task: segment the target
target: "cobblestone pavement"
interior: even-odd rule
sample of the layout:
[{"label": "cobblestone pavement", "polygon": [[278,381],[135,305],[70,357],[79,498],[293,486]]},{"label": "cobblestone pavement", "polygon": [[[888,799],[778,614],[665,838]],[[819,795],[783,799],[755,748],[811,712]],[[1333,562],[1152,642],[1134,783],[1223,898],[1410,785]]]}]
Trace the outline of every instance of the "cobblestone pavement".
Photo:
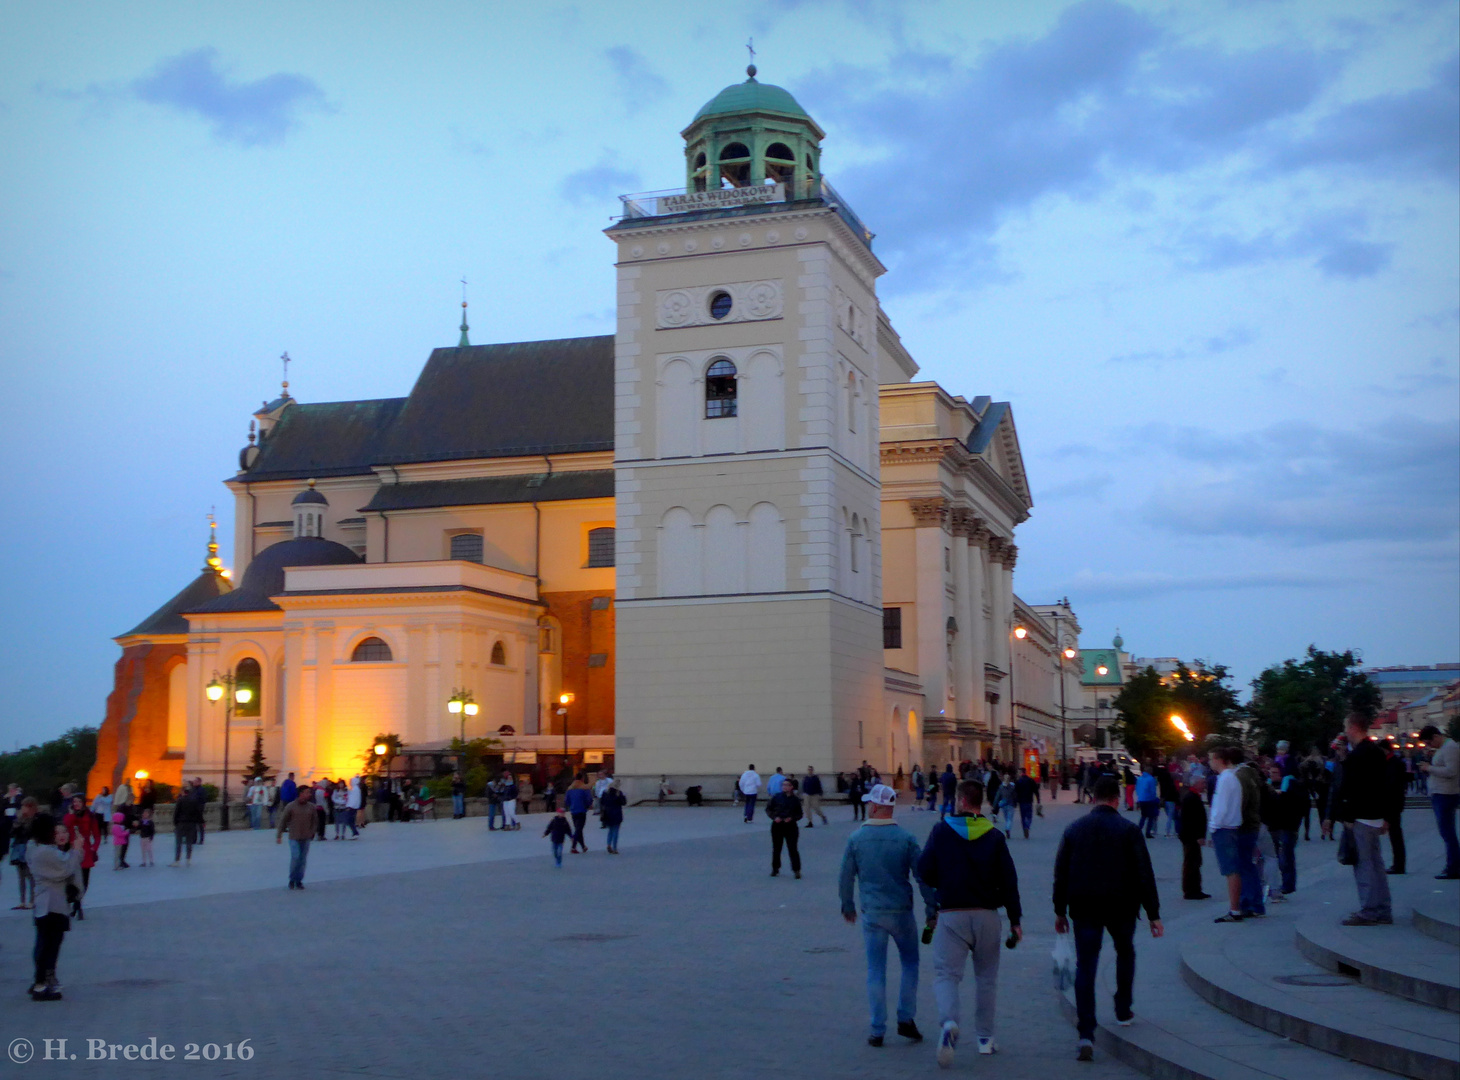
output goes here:
[{"label": "cobblestone pavement", "polygon": [[[22,1066],[5,1061],[6,1077],[286,1076],[533,1078],[568,1076],[670,1080],[760,1080],[775,1070],[800,1078],[841,1078],[869,1071],[887,1079],[935,1074],[932,1039],[915,1047],[892,1035],[882,1050],[868,1048],[861,932],[840,920],[834,884],[851,812],[838,804],[832,826],[802,831],[805,879],[769,878],[769,828],[728,808],[629,808],[619,857],[604,854],[601,831],[590,824],[591,853],[554,868],[537,814],[516,834],[487,834],[484,820],[372,826],[360,842],[316,844],[305,893],[284,889],[286,851],[261,834],[211,837],[190,870],[95,871],[89,916],[68,935],[60,966],[66,1001],[34,1004],[25,997],[33,935],[27,918],[0,918],[0,969],[10,990],[0,992],[0,1043],[29,1039],[36,1058]],[[1059,831],[1078,811],[1062,803],[1036,822],[1034,839],[1013,841],[1027,916],[1025,942],[1002,958],[999,1053],[992,1061],[965,1049],[953,1073],[997,1073],[1000,1079],[1073,1075],[1073,1032],[1061,1016],[1049,972],[1051,863]],[[88,1040],[140,1045],[152,1036],[175,1047],[250,1041],[251,1061],[88,1062]],[[1152,846],[1165,902],[1178,905],[1179,844],[1159,839]],[[918,1011],[925,1034],[937,1028],[926,952]],[[1077,1070],[1087,1080],[1134,1077],[1128,1068],[1107,1059]],[[934,816],[899,810],[899,819],[921,837]],[[47,1039],[66,1039],[67,1060],[42,1061]],[[15,888],[7,871],[0,896]]]}]

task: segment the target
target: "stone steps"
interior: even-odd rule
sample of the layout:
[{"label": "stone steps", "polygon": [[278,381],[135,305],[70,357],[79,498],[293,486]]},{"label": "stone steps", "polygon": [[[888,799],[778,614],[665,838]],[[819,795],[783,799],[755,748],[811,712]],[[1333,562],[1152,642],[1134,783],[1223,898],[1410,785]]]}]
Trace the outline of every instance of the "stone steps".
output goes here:
[{"label": "stone steps", "polygon": [[[1338,1059],[1326,1053],[1256,1028],[1226,1013],[1215,1010],[1180,980],[1164,983],[1159,1004],[1162,1018],[1152,1023],[1140,1012],[1141,998],[1137,999],[1137,1021],[1128,1028],[1108,1023],[1108,1009],[1114,986],[1107,973],[1112,966],[1108,954],[1100,969],[1099,1010],[1105,1021],[1096,1029],[1096,1049],[1157,1080],[1392,1080],[1392,1074],[1359,1063]],[[1072,1025],[1076,1019],[1072,989],[1061,998],[1064,1013]],[[1057,1069],[1050,1075],[1066,1075]]]},{"label": "stone steps", "polygon": [[1296,931],[1297,950],[1309,960],[1331,972],[1356,977],[1363,986],[1454,1013],[1460,1011],[1460,948],[1429,939],[1402,925],[1359,928],[1344,927],[1320,915],[1299,921]]},{"label": "stone steps", "polygon": [[1460,906],[1457,902],[1457,889],[1453,886],[1448,889],[1438,889],[1426,896],[1414,898],[1412,924],[1422,933],[1433,939],[1460,947]]},{"label": "stone steps", "polygon": [[1292,948],[1276,948],[1258,938],[1244,938],[1238,925],[1235,934],[1210,934],[1181,948],[1181,972],[1187,984],[1207,1002],[1246,1023],[1332,1055],[1419,1080],[1460,1080],[1460,1029],[1451,1013],[1363,986],[1357,979],[1327,971],[1302,957]]}]

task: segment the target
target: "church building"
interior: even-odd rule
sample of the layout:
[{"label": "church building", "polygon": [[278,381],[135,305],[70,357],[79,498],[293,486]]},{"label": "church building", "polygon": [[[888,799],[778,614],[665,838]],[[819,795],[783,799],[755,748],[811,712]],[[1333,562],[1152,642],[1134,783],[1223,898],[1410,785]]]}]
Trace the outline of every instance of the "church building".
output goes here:
[{"label": "church building", "polygon": [[[356,774],[376,734],[396,733],[409,749],[444,749],[453,737],[494,737],[519,770],[555,774],[562,765],[608,764],[635,795],[650,792],[662,773],[718,791],[747,766],[840,772],[867,761],[887,773],[964,758],[1060,755],[1056,651],[1075,625],[1067,607],[1052,631],[1014,596],[1015,531],[1032,506],[1010,405],[916,381],[918,369],[877,300],[874,236],[821,174],[823,130],[786,90],[748,78],[715,95],[685,129],[685,184],[675,191],[622,196],[622,215],[606,232],[618,269],[614,335],[472,346],[464,307],[459,344],[433,349],[407,397],[310,404],[283,392],[258,410],[228,488],[233,497],[232,579],[211,544],[200,576],[123,636],[91,787],[137,774],[221,782],[226,754],[234,792],[258,732],[271,767],[308,779]],[[1017,649],[1038,644],[1037,685],[1012,687]],[[248,692],[212,701],[210,682]],[[466,693],[476,711],[447,709]],[[1020,621],[1042,625],[1026,644]]]}]

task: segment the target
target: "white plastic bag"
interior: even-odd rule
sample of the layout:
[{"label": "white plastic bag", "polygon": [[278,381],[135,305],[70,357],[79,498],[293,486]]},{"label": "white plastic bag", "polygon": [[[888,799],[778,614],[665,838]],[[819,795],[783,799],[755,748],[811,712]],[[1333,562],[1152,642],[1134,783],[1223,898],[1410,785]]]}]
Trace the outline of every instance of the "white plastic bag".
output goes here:
[{"label": "white plastic bag", "polygon": [[1052,951],[1053,971],[1056,988],[1062,992],[1072,984],[1074,980],[1076,961],[1075,951],[1071,933],[1056,934],[1055,944]]}]

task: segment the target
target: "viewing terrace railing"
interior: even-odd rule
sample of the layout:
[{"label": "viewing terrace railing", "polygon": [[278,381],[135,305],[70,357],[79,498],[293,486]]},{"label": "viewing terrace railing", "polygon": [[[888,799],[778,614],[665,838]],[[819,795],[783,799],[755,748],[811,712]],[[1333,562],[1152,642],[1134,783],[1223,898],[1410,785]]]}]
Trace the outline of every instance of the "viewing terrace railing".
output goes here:
[{"label": "viewing terrace railing", "polygon": [[874,235],[829,182],[823,178],[813,185],[812,193],[802,200],[788,197],[787,186],[782,183],[718,189],[700,192],[687,192],[681,188],[621,195],[622,213],[619,220],[628,221],[688,214],[707,214],[740,210],[748,207],[784,205],[793,202],[818,202],[834,210],[870,250]]}]

